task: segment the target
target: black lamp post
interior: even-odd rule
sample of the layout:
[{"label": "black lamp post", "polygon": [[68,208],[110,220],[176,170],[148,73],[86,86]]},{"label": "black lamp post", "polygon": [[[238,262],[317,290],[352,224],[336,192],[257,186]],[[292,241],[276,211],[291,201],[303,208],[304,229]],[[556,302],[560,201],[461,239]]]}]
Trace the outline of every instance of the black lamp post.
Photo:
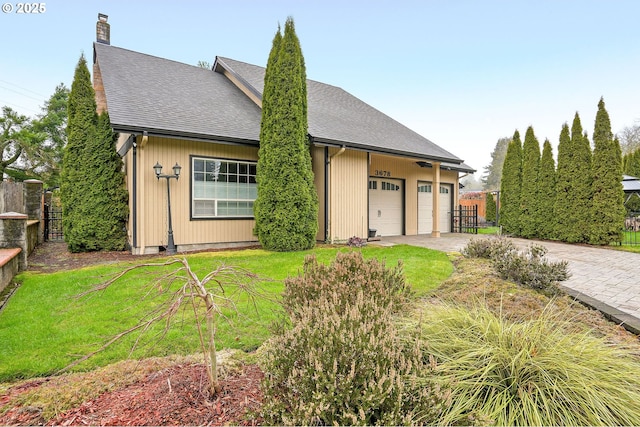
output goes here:
[{"label": "black lamp post", "polygon": [[157,179],[164,178],[167,180],[167,187],[168,209],[168,241],[166,251],[167,254],[172,255],[176,253],[176,247],[174,241],[173,235],[171,213],[170,190],[169,182],[171,178],[179,179],[181,168],[177,162],[173,167],[174,175],[162,175],[162,166],[158,161],[153,168],[155,172]]}]

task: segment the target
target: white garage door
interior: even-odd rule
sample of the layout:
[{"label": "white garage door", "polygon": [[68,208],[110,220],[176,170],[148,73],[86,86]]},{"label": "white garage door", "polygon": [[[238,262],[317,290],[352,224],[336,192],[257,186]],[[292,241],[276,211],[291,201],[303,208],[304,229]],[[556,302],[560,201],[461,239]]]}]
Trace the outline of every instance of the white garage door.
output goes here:
[{"label": "white garage door", "polygon": [[451,232],[452,204],[452,184],[442,184],[440,185],[439,216],[439,228],[441,232]]},{"label": "white garage door", "polygon": [[377,230],[376,235],[381,236],[394,236],[403,234],[403,183],[401,180],[378,178],[370,178],[369,183],[369,228]]},{"label": "white garage door", "polygon": [[433,203],[432,184],[427,182],[418,182],[418,234],[427,234],[432,232],[433,226]]}]

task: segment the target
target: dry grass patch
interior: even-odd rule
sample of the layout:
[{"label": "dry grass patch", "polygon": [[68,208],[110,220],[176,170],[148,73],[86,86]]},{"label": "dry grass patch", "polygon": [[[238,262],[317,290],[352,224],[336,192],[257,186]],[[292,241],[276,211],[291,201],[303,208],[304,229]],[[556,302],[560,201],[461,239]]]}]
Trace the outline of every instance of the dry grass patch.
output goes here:
[{"label": "dry grass patch", "polygon": [[603,338],[608,342],[630,348],[640,356],[640,342],[637,336],[627,331],[621,326],[613,323],[607,319],[598,311],[586,307],[568,295],[560,294],[552,298],[536,291],[502,279],[495,273],[489,259],[467,258],[458,254],[451,254],[450,258],[454,265],[455,273],[440,286],[431,296],[431,303],[443,302],[461,305],[470,309],[483,305],[489,308],[492,312],[512,321],[534,320],[538,318],[546,311],[571,321],[564,326],[574,329],[566,332],[582,332],[590,330],[592,335]]}]

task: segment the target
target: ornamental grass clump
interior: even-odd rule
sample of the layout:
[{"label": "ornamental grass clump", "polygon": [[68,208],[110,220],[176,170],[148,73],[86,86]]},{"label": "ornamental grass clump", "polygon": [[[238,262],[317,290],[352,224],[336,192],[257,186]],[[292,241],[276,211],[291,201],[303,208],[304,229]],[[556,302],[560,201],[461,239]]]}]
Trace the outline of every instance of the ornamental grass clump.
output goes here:
[{"label": "ornamental grass clump", "polygon": [[471,418],[489,420],[492,425],[640,425],[640,361],[627,350],[609,345],[589,333],[568,333],[560,314],[553,315],[548,309],[537,319],[513,323],[481,306],[473,309],[450,306],[432,306],[420,318],[421,339],[429,344],[424,353],[424,358],[435,358],[437,363],[436,373],[443,382],[451,386],[451,406],[447,407],[435,424],[449,425],[464,424]]}]

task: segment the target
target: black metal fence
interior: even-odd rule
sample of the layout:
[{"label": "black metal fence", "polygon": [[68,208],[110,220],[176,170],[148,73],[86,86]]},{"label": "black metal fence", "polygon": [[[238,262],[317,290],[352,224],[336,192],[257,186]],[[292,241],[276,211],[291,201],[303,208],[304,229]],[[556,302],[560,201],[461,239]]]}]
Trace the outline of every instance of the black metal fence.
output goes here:
[{"label": "black metal fence", "polygon": [[640,245],[640,212],[629,212],[625,220],[625,227],[623,240],[621,245]]},{"label": "black metal fence", "polygon": [[474,234],[478,233],[478,205],[466,206],[459,205],[453,212],[452,219],[452,232]]},{"label": "black metal fence", "polygon": [[44,241],[63,241],[64,239],[62,217],[62,207],[45,205],[44,206]]}]

